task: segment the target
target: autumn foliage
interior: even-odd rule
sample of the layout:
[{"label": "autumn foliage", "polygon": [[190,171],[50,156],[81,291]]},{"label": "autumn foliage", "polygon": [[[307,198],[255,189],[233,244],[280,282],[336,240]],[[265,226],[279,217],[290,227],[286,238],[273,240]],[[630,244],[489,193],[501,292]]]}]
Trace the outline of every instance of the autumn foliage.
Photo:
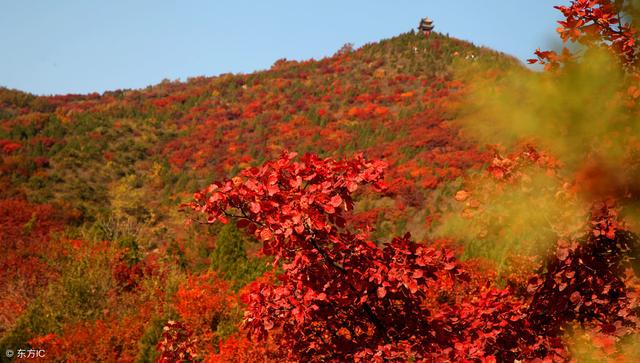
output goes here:
[{"label": "autumn foliage", "polygon": [[116,90],[101,94],[38,96],[0,87],[0,351],[35,348],[47,351],[46,361],[95,362],[497,362],[640,361],[639,210],[640,143],[636,5],[633,1],[577,0],[556,8],[563,14],[558,31],[563,41],[583,46],[535,53],[550,72],[531,72],[512,57],[434,32],[428,39],[412,32],[355,49],[348,44],[330,57],[308,61],[277,60],[268,71],[164,82],[141,90]]},{"label": "autumn foliage", "polygon": [[[564,19],[558,22],[560,26],[557,30],[563,42],[576,42],[589,48],[598,47],[604,47],[616,55],[624,66],[630,69],[636,69],[638,65],[638,54],[637,50],[638,30],[626,19],[621,14],[634,16],[636,11],[634,2],[603,0],[577,0],[571,2],[569,6],[555,6],[562,14]],[[529,63],[541,63],[547,65],[547,68],[555,68],[564,62],[570,61],[575,56],[565,47],[560,54],[553,51],[542,51],[538,49],[535,53],[539,59],[530,59]]]},{"label": "autumn foliage", "polygon": [[[518,296],[508,289],[499,289],[488,280],[470,279],[470,273],[457,258],[454,251],[412,241],[408,234],[381,246],[369,240],[364,232],[345,229],[344,213],[352,208],[352,194],[368,183],[380,189],[384,163],[365,161],[360,155],[351,160],[337,161],[306,155],[297,163],[292,153],[261,167],[244,170],[238,177],[213,184],[195,196],[192,208],[207,215],[207,222],[235,220],[239,226],[253,233],[263,244],[263,252],[274,257],[274,263],[280,263],[283,270],[275,282],[253,285],[249,293],[244,325],[253,338],[259,340],[274,339],[283,359],[298,361],[404,361],[408,360],[499,361],[546,359],[561,361],[569,357],[561,341],[562,327],[571,322],[596,325],[605,334],[626,334],[634,331],[637,319],[630,309],[625,286],[619,276],[621,264],[631,249],[636,248],[634,238],[623,231],[590,237],[584,246],[560,251],[549,260],[549,273],[530,280],[526,296]],[[604,214],[594,229],[615,222],[615,215]]]}]

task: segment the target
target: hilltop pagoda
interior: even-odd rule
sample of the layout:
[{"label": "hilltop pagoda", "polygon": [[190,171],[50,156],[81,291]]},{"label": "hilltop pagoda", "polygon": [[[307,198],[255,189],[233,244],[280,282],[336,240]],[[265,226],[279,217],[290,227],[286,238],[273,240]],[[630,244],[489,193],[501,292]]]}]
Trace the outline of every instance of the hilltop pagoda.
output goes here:
[{"label": "hilltop pagoda", "polygon": [[418,29],[421,33],[422,31],[424,35],[429,36],[434,28],[433,21],[427,17],[421,19]]}]

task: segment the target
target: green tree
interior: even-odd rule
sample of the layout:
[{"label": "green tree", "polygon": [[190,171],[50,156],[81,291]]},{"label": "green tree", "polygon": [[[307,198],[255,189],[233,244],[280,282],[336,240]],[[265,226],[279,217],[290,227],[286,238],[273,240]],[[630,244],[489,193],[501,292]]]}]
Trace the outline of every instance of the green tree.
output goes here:
[{"label": "green tree", "polygon": [[251,258],[247,256],[245,245],[251,242],[248,237],[238,230],[234,223],[230,223],[222,227],[216,238],[216,244],[215,248],[211,254],[211,267],[222,274],[226,280],[233,281],[233,287],[238,288],[251,281],[267,269],[263,260],[258,258]]}]

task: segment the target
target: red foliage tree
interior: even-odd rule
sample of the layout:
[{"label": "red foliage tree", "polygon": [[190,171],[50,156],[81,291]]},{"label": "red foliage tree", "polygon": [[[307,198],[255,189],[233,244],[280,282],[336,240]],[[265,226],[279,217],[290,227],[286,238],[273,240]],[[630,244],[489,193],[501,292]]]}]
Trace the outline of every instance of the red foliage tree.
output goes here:
[{"label": "red foliage tree", "polygon": [[225,363],[248,362],[262,363],[273,362],[283,362],[275,353],[277,349],[272,342],[266,341],[259,344],[254,344],[246,335],[241,332],[229,337],[222,341],[219,347],[219,351],[208,356],[205,361],[209,363]]},{"label": "red foliage tree", "polygon": [[[557,30],[564,42],[570,41],[579,43],[588,47],[604,46],[618,56],[623,64],[629,68],[636,68],[639,60],[637,51],[638,31],[628,22],[624,22],[622,15],[630,5],[623,1],[601,0],[573,0],[569,6],[554,6],[563,14],[564,19],[558,22],[560,25]],[[571,59],[572,55],[565,47],[561,54],[551,51],[542,51],[538,49],[535,53],[538,59],[529,59],[529,63],[538,63],[544,64],[549,68],[555,68],[565,61]]]},{"label": "red foliage tree", "polygon": [[551,329],[556,331],[546,331],[545,334],[559,334],[558,330],[567,322],[574,321],[592,326],[596,331],[620,337],[633,332],[639,325],[637,313],[638,305],[630,299],[630,292],[625,281],[625,270],[632,268],[633,255],[638,253],[640,246],[635,235],[624,229],[619,220],[614,205],[603,203],[596,206],[592,214],[592,230],[581,243],[571,243],[559,240],[555,253],[547,264],[547,273],[531,278],[529,289],[536,291],[529,308],[531,321],[543,330]]},{"label": "red foliage tree", "polygon": [[[562,361],[569,357],[562,343],[560,327],[569,321],[592,322],[600,318],[592,308],[585,308],[584,313],[570,313],[581,309],[574,292],[588,293],[597,290],[613,304],[621,303],[600,284],[595,288],[586,275],[587,282],[574,279],[567,282],[567,289],[548,288],[549,282],[533,285],[529,296],[522,297],[493,286],[491,278],[471,277],[451,250],[413,242],[408,234],[381,247],[369,240],[366,235],[346,229],[343,213],[353,206],[352,194],[362,185],[371,184],[381,189],[383,162],[368,162],[359,155],[352,160],[337,161],[306,155],[298,162],[293,161],[294,154],[285,154],[280,159],[243,171],[240,176],[214,184],[197,194],[189,207],[208,215],[208,223],[236,219],[239,226],[255,234],[263,244],[263,251],[283,267],[276,283],[263,282],[253,284],[248,294],[244,325],[256,340],[273,339],[278,346],[281,358],[296,361],[404,361],[411,359],[418,361],[448,360],[457,361],[503,361],[543,359]],[[553,306],[559,315],[544,319],[544,312],[557,302],[563,309]],[[551,272],[542,281],[551,281],[559,270],[550,264]],[[586,246],[580,254],[593,256]],[[619,286],[612,286],[612,294],[619,292]],[[596,266],[589,265],[581,269],[586,271]]]},{"label": "red foliage tree", "polygon": [[25,310],[29,302],[37,296],[37,290],[48,284],[58,273],[47,262],[46,257],[52,258],[59,251],[58,246],[51,241],[51,235],[62,230],[70,215],[53,205],[45,204],[33,204],[24,200],[14,199],[0,200],[0,247],[3,251],[0,255],[0,332],[4,331],[14,323],[17,316]]},{"label": "red foliage tree", "polygon": [[187,362],[195,360],[197,356],[196,352],[195,341],[192,337],[192,331],[182,323],[175,321],[168,321],[164,327],[161,339],[157,345],[157,349],[160,353],[160,357],[158,358],[158,362]]},{"label": "red foliage tree", "polygon": [[235,304],[234,295],[224,280],[217,277],[215,273],[209,272],[204,274],[191,276],[184,285],[179,288],[176,294],[175,308],[185,326],[193,332],[193,339],[195,339],[195,346],[198,354],[213,350],[213,345],[219,323],[224,318],[228,308]]}]

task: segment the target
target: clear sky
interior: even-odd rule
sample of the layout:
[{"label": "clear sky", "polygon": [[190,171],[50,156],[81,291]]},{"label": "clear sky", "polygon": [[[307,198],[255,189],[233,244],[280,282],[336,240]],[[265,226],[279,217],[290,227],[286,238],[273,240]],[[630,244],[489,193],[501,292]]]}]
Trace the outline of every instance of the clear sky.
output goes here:
[{"label": "clear sky", "polygon": [[568,3],[563,0],[336,0],[310,1],[294,0],[249,1],[239,0],[0,0],[0,85],[38,94],[82,93],[129,88],[140,88],[168,79],[173,80],[202,75],[209,76],[230,72],[249,72],[269,68],[274,61],[281,58],[301,60],[329,56],[347,42],[358,46],[402,33],[416,27],[421,17],[428,16],[434,20],[437,31],[512,54],[523,60],[531,57],[536,47],[550,47],[559,16],[553,5]]}]

